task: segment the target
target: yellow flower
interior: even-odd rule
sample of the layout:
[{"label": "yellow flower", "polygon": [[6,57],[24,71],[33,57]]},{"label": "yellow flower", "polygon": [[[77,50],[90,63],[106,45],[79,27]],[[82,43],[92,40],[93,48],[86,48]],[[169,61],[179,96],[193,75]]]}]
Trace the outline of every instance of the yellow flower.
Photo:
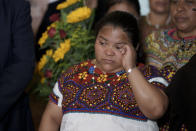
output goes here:
[{"label": "yellow flower", "polygon": [[47,31],[51,29],[49,28],[53,28],[51,27],[56,28],[57,22],[55,22],[51,24],[47,27]]},{"label": "yellow flower", "polygon": [[86,66],[88,63],[89,62],[85,62],[81,64],[81,67]]},{"label": "yellow flower", "polygon": [[40,83],[41,81],[42,85],[45,81],[46,80],[45,77],[41,77]]},{"label": "yellow flower", "polygon": [[105,82],[107,79],[107,75],[101,74],[97,79],[98,82]]},{"label": "yellow flower", "polygon": [[48,37],[48,34],[46,30],[42,35],[43,36],[39,39],[38,43],[40,46],[41,48],[42,46],[45,42]]},{"label": "yellow flower", "polygon": [[79,79],[81,79],[85,80],[88,75],[87,72],[82,72],[84,73],[79,73],[79,77],[78,75]]},{"label": "yellow flower", "polygon": [[53,53],[53,51],[54,50],[50,49],[46,51],[46,55],[51,57]]},{"label": "yellow flower", "polygon": [[84,20],[90,17],[91,13],[91,9],[85,6],[85,7],[78,8],[70,13],[70,14],[67,15],[67,22],[70,23],[76,23]]},{"label": "yellow flower", "polygon": [[59,61],[60,59],[64,59],[64,55],[70,50],[71,43],[70,45],[70,39],[65,40],[63,43],[60,43],[60,47],[54,52],[53,56],[52,56],[55,62]]},{"label": "yellow flower", "polygon": [[66,8],[71,5],[74,4],[80,0],[66,0],[66,1],[61,3],[57,5],[56,9],[59,10],[64,9],[62,8]]},{"label": "yellow flower", "polygon": [[45,55],[43,55],[38,64],[38,71],[42,71],[41,70],[45,65],[47,62],[47,56]]}]

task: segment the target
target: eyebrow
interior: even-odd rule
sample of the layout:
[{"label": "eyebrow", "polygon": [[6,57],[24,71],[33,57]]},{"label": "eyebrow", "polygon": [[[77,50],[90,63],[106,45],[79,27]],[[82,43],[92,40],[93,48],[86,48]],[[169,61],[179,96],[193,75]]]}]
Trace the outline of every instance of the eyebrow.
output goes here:
[{"label": "eyebrow", "polygon": [[[127,44],[126,42],[125,42],[116,42],[118,43],[113,43],[118,45]],[[106,41],[109,41],[107,39],[102,36],[97,37],[100,38]]]},{"label": "eyebrow", "polygon": [[109,41],[107,39],[102,36],[97,37],[100,38],[106,41]]}]

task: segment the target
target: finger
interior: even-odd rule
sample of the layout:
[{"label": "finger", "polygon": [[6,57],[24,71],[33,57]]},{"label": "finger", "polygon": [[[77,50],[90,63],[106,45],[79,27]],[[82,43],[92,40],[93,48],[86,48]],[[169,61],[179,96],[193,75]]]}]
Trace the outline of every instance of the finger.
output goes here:
[{"label": "finger", "polygon": [[121,48],[120,51],[122,55],[125,55],[126,53],[126,48]]},{"label": "finger", "polygon": [[127,53],[129,53],[132,57],[136,58],[136,53],[135,48],[131,45],[126,45]]},{"label": "finger", "polygon": [[132,48],[131,45],[125,45],[125,47],[124,47],[127,53],[128,51],[130,53],[132,49],[130,48]]}]

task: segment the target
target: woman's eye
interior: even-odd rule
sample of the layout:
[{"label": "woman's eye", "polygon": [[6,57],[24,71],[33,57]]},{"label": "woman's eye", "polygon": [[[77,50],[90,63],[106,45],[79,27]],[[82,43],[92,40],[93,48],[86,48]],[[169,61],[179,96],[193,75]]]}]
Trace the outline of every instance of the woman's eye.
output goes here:
[{"label": "woman's eye", "polygon": [[174,4],[178,2],[178,0],[171,0],[171,3],[175,3]]},{"label": "woman's eye", "polygon": [[116,46],[116,49],[119,50],[123,47],[120,46]]},{"label": "woman's eye", "polygon": [[105,42],[99,41],[100,46],[101,45],[105,45]]},{"label": "woman's eye", "polygon": [[194,0],[186,0],[186,3],[191,4],[195,3],[194,2]]}]

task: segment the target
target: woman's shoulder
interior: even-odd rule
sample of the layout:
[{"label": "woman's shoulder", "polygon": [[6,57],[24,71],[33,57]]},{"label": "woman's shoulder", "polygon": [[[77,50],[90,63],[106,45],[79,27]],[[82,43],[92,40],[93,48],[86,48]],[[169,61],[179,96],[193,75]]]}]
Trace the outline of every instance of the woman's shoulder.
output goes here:
[{"label": "woman's shoulder", "polygon": [[150,42],[151,41],[158,41],[167,39],[167,38],[171,36],[168,34],[171,34],[173,30],[174,29],[164,29],[162,30],[154,31],[150,34],[148,35],[146,39],[148,39],[146,40]]},{"label": "woman's shoulder", "polygon": [[176,72],[176,68],[174,66],[170,65],[160,68],[155,67],[157,66],[150,65],[146,65],[138,68],[140,68],[140,69],[143,73],[145,77],[165,77],[163,78],[167,79],[168,82],[170,82]]},{"label": "woman's shoulder", "polygon": [[163,89],[167,87],[171,81],[171,80],[173,77],[176,71],[172,66],[168,66],[160,69],[152,65],[146,65],[141,68],[140,69],[142,72],[145,78],[151,83],[161,89]]},{"label": "woman's shoulder", "polygon": [[[154,53],[152,54],[159,54],[156,56],[160,57],[158,56],[165,56],[169,51],[170,50],[174,50],[172,49],[176,47],[175,41],[171,36],[171,35],[173,32],[173,30],[169,29],[171,30],[165,30],[155,31],[148,36],[145,43],[144,47],[144,51],[148,54]],[[168,47],[172,47],[171,49]]]},{"label": "woman's shoulder", "polygon": [[60,80],[64,80],[62,81],[69,79],[70,79],[76,75],[82,72],[88,71],[88,70],[92,65],[91,60],[87,60],[82,62],[81,62],[70,67],[66,70],[63,71],[59,79]]}]

